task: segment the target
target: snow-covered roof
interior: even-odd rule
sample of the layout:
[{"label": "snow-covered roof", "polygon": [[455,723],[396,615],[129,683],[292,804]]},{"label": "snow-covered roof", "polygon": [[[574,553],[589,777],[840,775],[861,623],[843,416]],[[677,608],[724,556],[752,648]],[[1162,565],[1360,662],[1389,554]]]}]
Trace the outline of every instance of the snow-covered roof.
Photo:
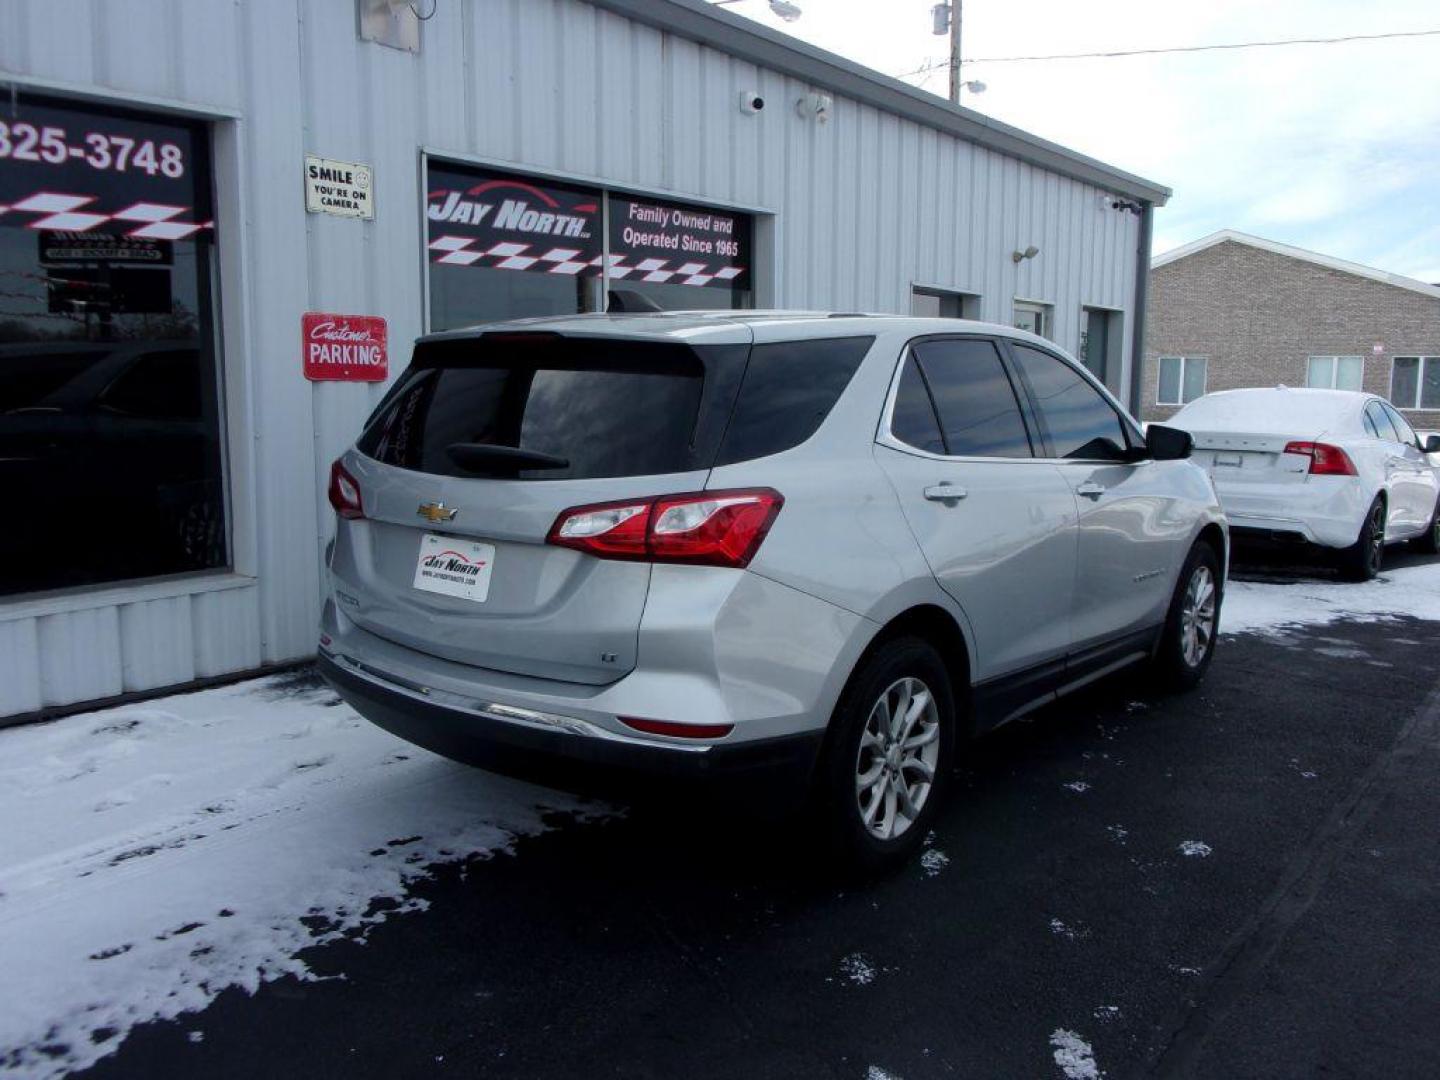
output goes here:
[{"label": "snow-covered roof", "polygon": [[1150,261],[1152,270],[1172,263],[1225,242],[1233,242],[1404,289],[1440,300],[1440,287],[1411,278],[1230,229],[1221,230],[1155,257]]}]

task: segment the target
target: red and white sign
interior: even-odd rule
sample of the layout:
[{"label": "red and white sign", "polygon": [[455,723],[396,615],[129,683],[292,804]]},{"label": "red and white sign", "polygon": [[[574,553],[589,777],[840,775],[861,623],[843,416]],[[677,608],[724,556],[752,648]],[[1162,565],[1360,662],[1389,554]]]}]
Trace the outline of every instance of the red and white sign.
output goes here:
[{"label": "red and white sign", "polygon": [[368,316],[354,316],[307,311],[302,318],[302,347],[304,376],[311,380],[366,381],[384,381],[388,375],[387,325],[384,317]]}]

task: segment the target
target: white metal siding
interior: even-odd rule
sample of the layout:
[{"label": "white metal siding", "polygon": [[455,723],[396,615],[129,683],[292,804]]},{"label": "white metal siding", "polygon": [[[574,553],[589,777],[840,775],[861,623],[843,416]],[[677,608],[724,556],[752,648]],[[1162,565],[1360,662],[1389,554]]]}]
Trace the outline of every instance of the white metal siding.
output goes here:
[{"label": "white metal siding", "polygon": [[[382,387],[305,381],[298,356],[300,314],[307,309],[380,314],[388,318],[394,371],[423,325],[420,147],[706,201],[772,210],[774,266],[758,266],[762,298],[781,306],[907,312],[912,282],[979,293],[982,318],[1008,322],[1013,297],[1053,303],[1057,343],[1077,348],[1082,305],[1125,310],[1122,386],[1127,386],[1138,217],[1099,207],[1100,189],[1040,169],[854,100],[837,97],[828,125],[799,118],[793,104],[816,87],[574,0],[440,0],[416,56],[358,41],[354,0],[8,0],[0,6],[0,78],[54,83],[101,97],[145,97],[239,118],[217,121],[222,281],[237,571],[255,579],[252,586],[128,601],[105,589],[91,611],[69,598],[51,615],[29,602],[0,608],[0,715],[243,669],[311,654],[321,598],[321,555],[331,524],[324,494],[327,465],[353,437]],[[367,222],[304,213],[302,167],[306,151],[374,165],[377,217]],[[759,90],[768,104],[758,117],[739,112],[740,90]],[[1033,243],[1041,254],[1016,266],[1009,254]]]}]

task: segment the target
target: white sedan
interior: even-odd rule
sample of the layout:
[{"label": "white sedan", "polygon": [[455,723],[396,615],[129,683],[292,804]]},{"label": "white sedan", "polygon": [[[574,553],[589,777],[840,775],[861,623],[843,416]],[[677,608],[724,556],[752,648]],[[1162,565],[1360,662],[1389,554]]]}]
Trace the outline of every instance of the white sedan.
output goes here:
[{"label": "white sedan", "polygon": [[1341,568],[1353,580],[1367,580],[1379,572],[1385,545],[1413,539],[1430,553],[1440,552],[1440,478],[1426,454],[1440,452],[1440,436],[1421,441],[1403,418],[1384,398],[1358,392],[1279,387],[1214,392],[1187,405],[1166,423],[1190,432],[1196,442],[1192,460],[1210,473],[1234,535],[1307,542],[1336,550]]}]

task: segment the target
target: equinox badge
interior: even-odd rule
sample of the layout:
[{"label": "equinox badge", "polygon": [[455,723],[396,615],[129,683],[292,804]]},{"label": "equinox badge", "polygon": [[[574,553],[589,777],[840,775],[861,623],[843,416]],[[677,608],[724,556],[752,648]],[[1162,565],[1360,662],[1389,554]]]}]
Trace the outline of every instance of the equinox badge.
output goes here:
[{"label": "equinox badge", "polygon": [[458,508],[447,508],[443,502],[434,502],[432,503],[421,503],[417,511],[417,515],[432,523],[448,522],[454,520],[458,513]]}]

